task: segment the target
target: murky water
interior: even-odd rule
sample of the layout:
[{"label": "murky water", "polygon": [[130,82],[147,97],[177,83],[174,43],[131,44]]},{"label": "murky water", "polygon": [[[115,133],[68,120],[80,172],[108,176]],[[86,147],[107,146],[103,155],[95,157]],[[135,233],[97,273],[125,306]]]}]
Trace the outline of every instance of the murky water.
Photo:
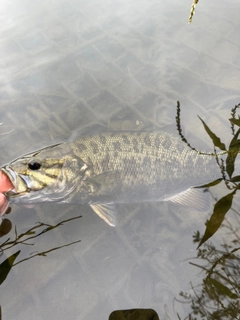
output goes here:
[{"label": "murky water", "polygon": [[[95,131],[157,129],[175,122],[176,101],[181,100],[181,120],[191,143],[198,143],[199,147],[210,142],[197,116],[201,116],[215,132],[227,143],[232,138],[228,120],[231,108],[240,103],[239,86],[240,75],[239,20],[240,5],[238,1],[199,2],[191,25],[187,24],[192,1],[139,0],[129,1],[63,0],[34,2],[29,0],[2,0],[0,14],[0,90],[1,102],[0,106],[1,134],[15,129],[7,135],[0,135],[2,164],[30,151],[77,136]],[[12,231],[1,238],[1,242],[15,240],[15,229],[20,242],[7,250],[5,244],[1,262],[20,251],[14,263],[23,261],[12,268],[0,287],[0,301],[3,319],[69,319],[107,320],[112,311],[131,308],[153,308],[161,319],[185,319],[195,310],[199,319],[201,314],[207,319],[227,319],[238,318],[234,311],[239,310],[239,258],[237,249],[239,245],[239,204],[235,198],[232,210],[227,213],[224,224],[206,245],[197,250],[198,231],[203,235],[206,221],[211,215],[214,203],[204,212],[167,203],[150,203],[118,206],[120,220],[117,228],[111,228],[95,215],[88,206],[72,206],[52,204],[42,204],[30,209],[14,206],[8,217],[12,224]],[[54,226],[64,220],[63,224],[46,232],[47,225]],[[43,223],[41,227],[35,229],[37,221]],[[77,220],[64,221],[82,215]],[[82,242],[65,246],[77,240]]]}]

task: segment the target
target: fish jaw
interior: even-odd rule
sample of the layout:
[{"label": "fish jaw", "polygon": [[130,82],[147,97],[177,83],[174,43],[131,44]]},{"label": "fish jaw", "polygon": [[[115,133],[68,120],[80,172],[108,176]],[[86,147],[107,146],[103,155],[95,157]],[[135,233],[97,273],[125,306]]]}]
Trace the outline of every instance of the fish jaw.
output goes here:
[{"label": "fish jaw", "polygon": [[[8,200],[12,202],[19,203],[27,203],[29,204],[47,201],[54,202],[58,198],[64,197],[64,188],[59,186],[57,191],[55,188],[52,192],[48,187],[41,189],[37,189],[34,181],[27,175],[19,173],[12,169],[10,165],[8,165],[0,169],[9,179],[13,187],[12,189],[4,193]],[[52,196],[54,192],[55,197]]]},{"label": "fish jaw", "polygon": [[8,177],[12,184],[13,188],[9,191],[5,192],[8,197],[13,197],[23,195],[30,191],[29,190],[28,184],[29,182],[26,176],[25,177],[22,175],[17,174],[10,166],[6,166],[2,168],[1,167],[1,171]]}]

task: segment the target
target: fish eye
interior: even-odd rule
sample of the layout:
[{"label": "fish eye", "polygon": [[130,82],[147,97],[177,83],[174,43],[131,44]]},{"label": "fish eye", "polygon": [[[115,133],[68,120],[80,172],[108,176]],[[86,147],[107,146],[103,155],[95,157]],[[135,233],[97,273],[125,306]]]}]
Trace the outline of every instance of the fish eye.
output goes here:
[{"label": "fish eye", "polygon": [[37,162],[32,162],[28,163],[28,168],[31,170],[37,170],[41,168],[41,164]]}]

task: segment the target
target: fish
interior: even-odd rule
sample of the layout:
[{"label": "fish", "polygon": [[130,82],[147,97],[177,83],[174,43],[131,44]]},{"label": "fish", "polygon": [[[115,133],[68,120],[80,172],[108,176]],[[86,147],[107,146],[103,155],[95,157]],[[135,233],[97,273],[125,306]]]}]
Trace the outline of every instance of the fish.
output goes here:
[{"label": "fish", "polygon": [[[4,193],[9,202],[31,204],[42,202],[51,202],[75,204],[87,204],[106,222],[112,226],[116,226],[117,216],[116,204],[123,203],[132,203],[164,201],[170,201],[187,205],[190,201],[190,195],[193,194],[194,188],[222,178],[222,174],[214,156],[199,153],[191,149],[176,135],[166,130],[148,132],[107,132],[81,137],[73,141],[53,145],[25,155],[1,167],[0,171],[7,176],[13,187],[10,191]],[[239,165],[237,169],[240,172]]]}]

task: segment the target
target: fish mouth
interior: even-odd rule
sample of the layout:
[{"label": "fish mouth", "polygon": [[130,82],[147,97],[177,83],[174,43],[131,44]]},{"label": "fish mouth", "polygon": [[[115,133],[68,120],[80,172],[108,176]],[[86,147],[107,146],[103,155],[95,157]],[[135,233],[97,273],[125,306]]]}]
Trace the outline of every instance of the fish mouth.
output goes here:
[{"label": "fish mouth", "polygon": [[13,189],[5,193],[7,197],[17,197],[21,195],[25,194],[29,192],[28,181],[27,177],[18,174],[9,166],[5,167],[0,169],[10,180],[14,187]]}]

